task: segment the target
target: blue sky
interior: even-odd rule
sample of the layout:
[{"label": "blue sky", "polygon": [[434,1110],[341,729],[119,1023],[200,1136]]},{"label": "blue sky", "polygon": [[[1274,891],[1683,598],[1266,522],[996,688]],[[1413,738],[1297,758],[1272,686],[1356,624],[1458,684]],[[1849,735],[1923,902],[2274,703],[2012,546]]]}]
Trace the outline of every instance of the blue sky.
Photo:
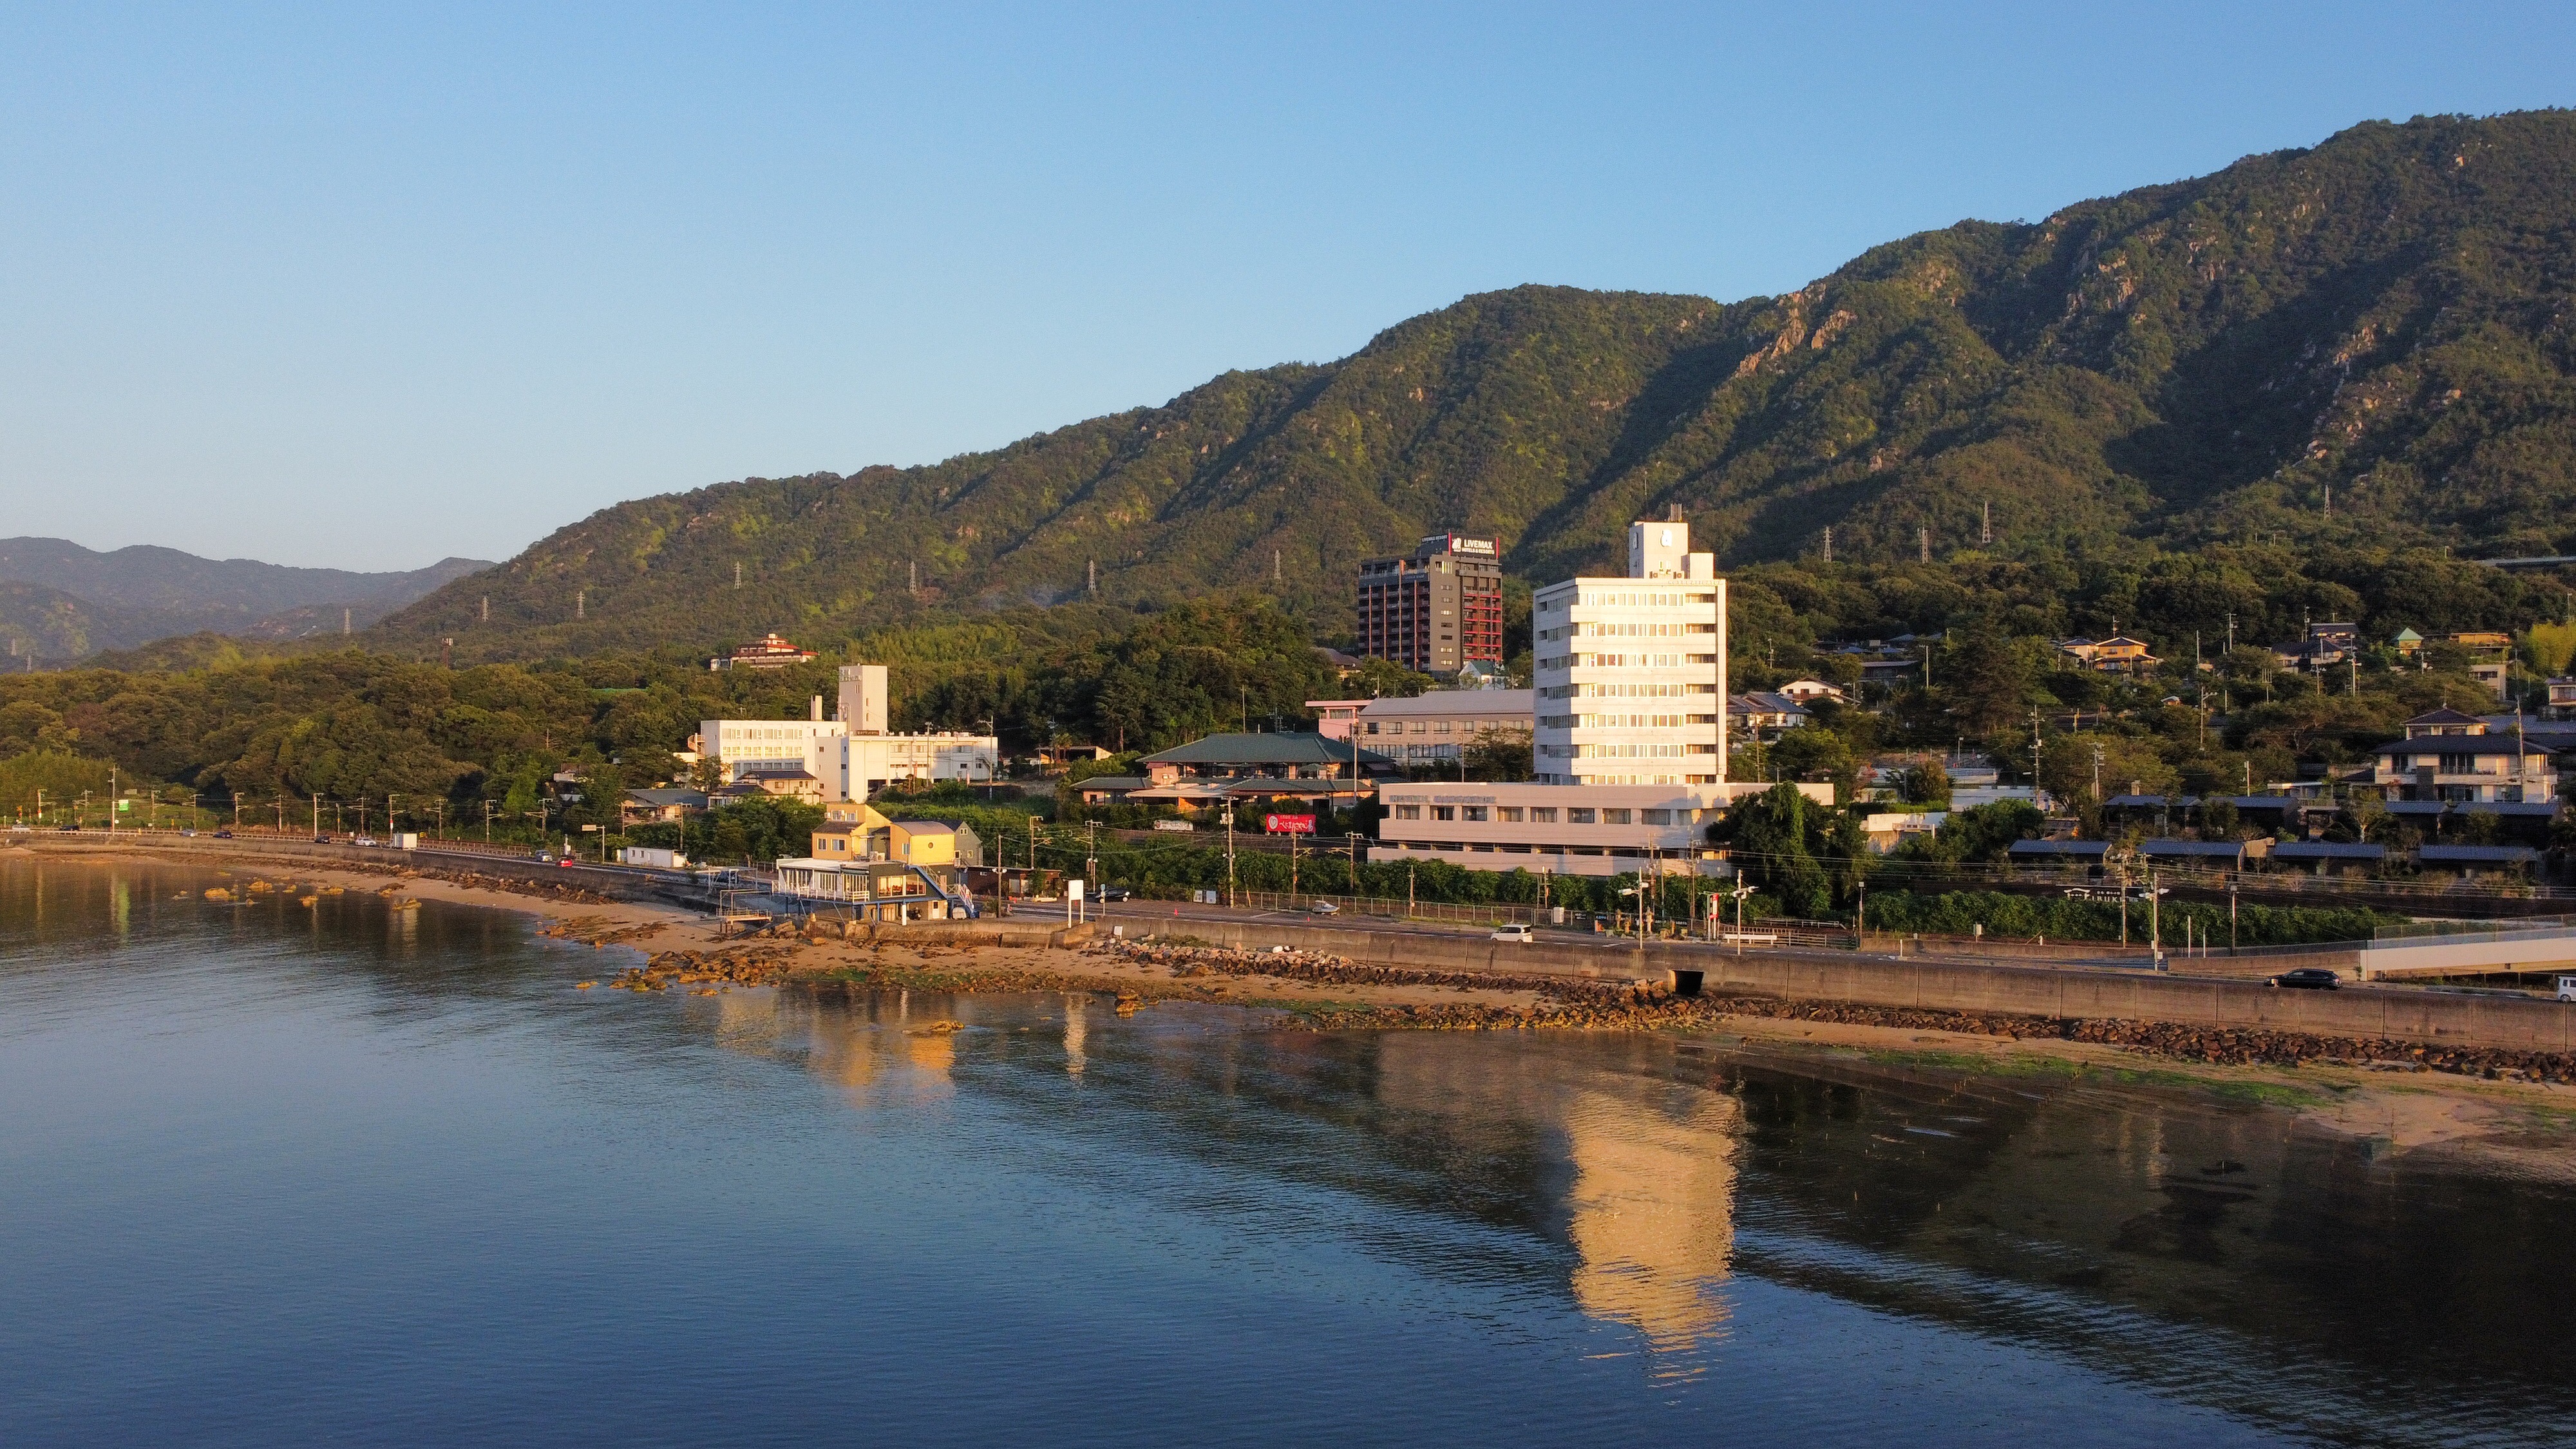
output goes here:
[{"label": "blue sky", "polygon": [[927,7],[0,7],[0,531],[355,568],[411,568],[452,553],[496,558],[613,501],[752,475],[922,462],[1170,396],[1225,369],[1343,356],[1404,317],[1522,281],[1737,297],[1792,289],[1875,242],[1968,217],[2009,219],[2320,139],[2361,119],[2576,104],[2576,6],[2343,4],[2306,6],[1505,6]]}]

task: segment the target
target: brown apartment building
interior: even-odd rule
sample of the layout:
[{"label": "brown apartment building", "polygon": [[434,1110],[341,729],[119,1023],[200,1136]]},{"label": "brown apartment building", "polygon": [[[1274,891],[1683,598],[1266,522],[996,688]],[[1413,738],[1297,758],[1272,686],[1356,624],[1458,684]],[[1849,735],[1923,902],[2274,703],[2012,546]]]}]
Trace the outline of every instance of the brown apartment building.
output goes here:
[{"label": "brown apartment building", "polygon": [[1445,533],[1424,538],[1411,557],[1365,560],[1360,567],[1357,597],[1358,636],[1362,655],[1385,658],[1422,672],[1448,675],[1473,662],[1501,663],[1503,656],[1501,571],[1496,540]]}]

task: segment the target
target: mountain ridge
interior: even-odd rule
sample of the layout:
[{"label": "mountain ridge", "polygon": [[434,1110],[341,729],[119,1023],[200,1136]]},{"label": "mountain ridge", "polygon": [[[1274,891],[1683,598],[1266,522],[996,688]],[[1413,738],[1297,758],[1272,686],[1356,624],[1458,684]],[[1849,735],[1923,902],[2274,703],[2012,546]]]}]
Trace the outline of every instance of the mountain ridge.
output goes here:
[{"label": "mountain ridge", "polygon": [[9,638],[9,658],[63,662],[110,650],[133,649],[167,638],[207,632],[278,642],[366,626],[451,580],[490,566],[487,561],[452,557],[418,570],[372,573],[284,566],[246,559],[215,560],[156,545],[134,545],[102,553],[57,537],[0,538],[0,632]]},{"label": "mountain ridge", "polygon": [[2250,156],[2216,173],[2072,204],[2036,222],[1968,222],[1883,243],[1794,293],[1742,300],[1531,286],[1478,295],[1390,326],[1345,359],[1227,372],[1175,397],[924,466],[740,481],[616,504],[394,613],[374,637],[397,646],[453,637],[461,657],[524,656],[663,644],[709,647],[765,629],[829,637],[1086,598],[1138,608],[1228,589],[1258,590],[1338,627],[1356,563],[1447,526],[1500,533],[1515,588],[1607,564],[1626,520],[1681,506],[1730,569],[1819,557],[1830,526],[1838,559],[2085,556],[2267,544],[2561,552],[2576,535],[2557,522],[2576,501],[2576,345],[2567,322],[2576,280],[2576,112],[2361,123],[2313,147]]}]

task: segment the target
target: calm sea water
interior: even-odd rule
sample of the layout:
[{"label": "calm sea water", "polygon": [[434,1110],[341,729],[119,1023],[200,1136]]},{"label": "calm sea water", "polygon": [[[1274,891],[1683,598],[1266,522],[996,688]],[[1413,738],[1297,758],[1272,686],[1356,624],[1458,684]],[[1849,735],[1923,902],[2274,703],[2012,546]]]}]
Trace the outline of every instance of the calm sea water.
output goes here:
[{"label": "calm sea water", "polygon": [[1158,1007],[1121,1021],[1096,998],[753,991],[709,997],[571,991],[632,957],[535,939],[518,916],[435,906],[399,913],[370,895],[208,904],[202,875],[19,859],[0,861],[0,1444],[1565,1443],[2567,1443],[2576,1440],[2576,1378],[2556,1342],[2576,1302],[2576,1197],[2563,1187],[2442,1167],[2296,1127],[2285,1114],[2145,1089],[1970,1077],[1852,1057],[1799,1058],[1674,1037],[1285,1034],[1227,1008]]}]

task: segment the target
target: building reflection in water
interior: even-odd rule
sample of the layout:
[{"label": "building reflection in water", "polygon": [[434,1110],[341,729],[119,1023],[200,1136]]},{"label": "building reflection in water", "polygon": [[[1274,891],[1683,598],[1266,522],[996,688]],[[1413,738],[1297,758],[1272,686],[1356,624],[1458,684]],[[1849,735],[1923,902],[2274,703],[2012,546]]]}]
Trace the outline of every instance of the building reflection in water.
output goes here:
[{"label": "building reflection in water", "polygon": [[1067,1075],[1077,1083],[1081,1081],[1087,1062],[1085,1047],[1087,1035],[1087,1010],[1090,999],[1088,993],[1067,993],[1064,998],[1065,1016],[1063,1039]]},{"label": "building reflection in water", "polygon": [[715,998],[717,1043],[731,1051],[772,1059],[800,1059],[809,1073],[838,1087],[851,1105],[862,1110],[884,1106],[917,1105],[946,1096],[954,1089],[955,1037],[914,1021],[909,994],[831,993],[762,990],[725,992]]},{"label": "building reflection in water", "polygon": [[1389,1032],[1377,1044],[1378,1096],[1388,1105],[1471,1123],[1500,1115],[1519,1118],[1571,1172],[1562,1203],[1564,1232],[1575,1257],[1570,1290],[1585,1314],[1635,1327],[1658,1352],[1687,1349],[1721,1336],[1730,1310],[1724,1292],[1732,1249],[1741,1113],[1735,1099],[1718,1091],[1605,1070],[1598,1058],[1573,1061],[1537,1045],[1520,1054],[1460,1048],[1457,1037]]}]

